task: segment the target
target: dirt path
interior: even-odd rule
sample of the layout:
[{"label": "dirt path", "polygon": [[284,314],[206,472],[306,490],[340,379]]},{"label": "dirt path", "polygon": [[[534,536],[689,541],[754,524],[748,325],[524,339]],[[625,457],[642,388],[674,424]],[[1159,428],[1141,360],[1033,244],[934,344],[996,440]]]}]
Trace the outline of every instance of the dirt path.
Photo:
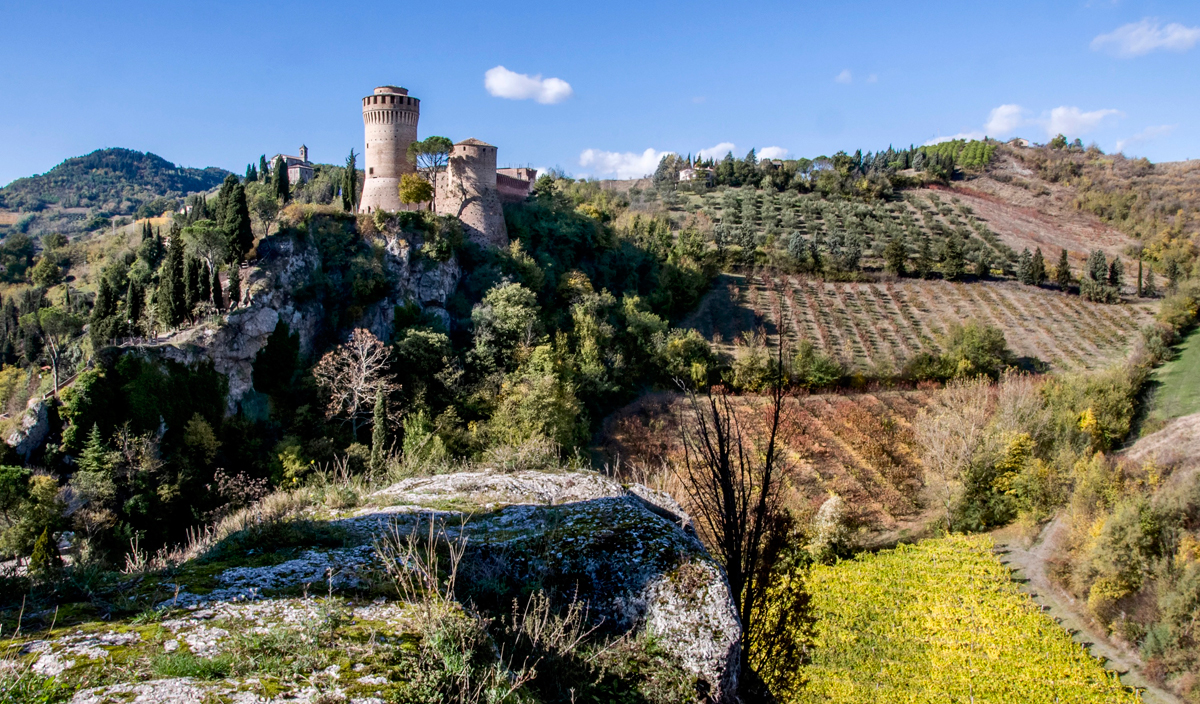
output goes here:
[{"label": "dirt path", "polygon": [[1084,605],[1068,593],[1051,583],[1046,571],[1046,563],[1066,534],[1067,526],[1060,516],[1046,526],[1030,546],[1011,527],[994,532],[993,537],[997,545],[1001,547],[1001,560],[1027,581],[1021,585],[1022,590],[1031,594],[1036,602],[1046,608],[1046,613],[1073,634],[1075,641],[1087,644],[1092,655],[1106,660],[1106,667],[1120,674],[1122,683],[1140,688],[1145,704],[1184,704],[1183,700],[1174,694],[1150,682],[1142,673],[1142,664],[1137,653],[1110,641],[1106,635],[1084,611]]}]

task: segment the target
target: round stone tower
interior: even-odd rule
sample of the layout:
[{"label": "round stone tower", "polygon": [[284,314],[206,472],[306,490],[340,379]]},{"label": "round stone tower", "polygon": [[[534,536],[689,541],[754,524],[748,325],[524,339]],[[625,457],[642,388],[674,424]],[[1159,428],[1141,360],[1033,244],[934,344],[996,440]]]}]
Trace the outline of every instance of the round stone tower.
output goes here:
[{"label": "round stone tower", "polygon": [[365,134],[364,162],[365,178],[359,212],[371,212],[378,209],[395,211],[409,208],[401,203],[398,190],[401,176],[416,170],[406,157],[409,145],[417,139],[417,126],[419,114],[419,100],[410,96],[405,88],[393,86],[382,86],[374,89],[373,94],[362,99],[362,106]]},{"label": "round stone tower", "polygon": [[472,138],[453,145],[445,171],[438,175],[435,196],[435,209],[438,214],[457,216],[462,222],[464,233],[470,241],[486,247],[508,247],[508,239],[502,206],[497,188],[497,148],[480,140]]}]

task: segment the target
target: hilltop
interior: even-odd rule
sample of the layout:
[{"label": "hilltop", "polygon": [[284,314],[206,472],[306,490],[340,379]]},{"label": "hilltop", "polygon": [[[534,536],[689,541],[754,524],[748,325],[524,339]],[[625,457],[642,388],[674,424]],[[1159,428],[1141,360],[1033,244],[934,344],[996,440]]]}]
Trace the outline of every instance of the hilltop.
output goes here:
[{"label": "hilltop", "polygon": [[66,160],[46,173],[16,180],[0,189],[0,226],[0,230],[12,228],[35,234],[46,232],[76,233],[104,227],[113,217],[142,218],[156,216],[178,207],[178,201],[189,194],[211,190],[220,185],[229,172],[215,167],[195,168],[177,166],[157,155],[123,148],[108,148]]}]

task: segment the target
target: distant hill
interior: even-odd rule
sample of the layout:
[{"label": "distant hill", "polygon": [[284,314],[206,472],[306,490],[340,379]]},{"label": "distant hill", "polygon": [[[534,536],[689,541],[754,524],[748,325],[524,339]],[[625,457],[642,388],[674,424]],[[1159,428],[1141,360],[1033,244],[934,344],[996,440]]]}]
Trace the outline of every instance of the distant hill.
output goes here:
[{"label": "distant hill", "polygon": [[18,179],[0,190],[0,231],[18,229],[34,234],[53,231],[71,234],[105,226],[110,219],[120,217],[147,217],[175,207],[180,199],[192,193],[207,191],[219,186],[229,172],[215,167],[201,169],[180,167],[154,154],[119,148],[96,150],[85,156],[68,159],[44,174]]}]

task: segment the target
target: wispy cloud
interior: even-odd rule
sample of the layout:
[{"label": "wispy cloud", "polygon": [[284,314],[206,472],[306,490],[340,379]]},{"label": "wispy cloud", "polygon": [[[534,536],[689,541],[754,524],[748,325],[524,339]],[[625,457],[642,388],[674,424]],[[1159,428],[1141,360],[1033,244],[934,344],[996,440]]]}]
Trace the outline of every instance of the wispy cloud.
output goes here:
[{"label": "wispy cloud", "polygon": [[843,84],[850,84],[853,80],[853,75],[850,69],[844,69],[834,78],[835,82]]},{"label": "wispy cloud", "polygon": [[592,149],[588,149],[582,152],[579,161],[580,165],[591,170],[594,175],[614,176],[619,179],[640,178],[654,172],[663,156],[672,152],[656,150],[648,147],[643,153],[624,152],[615,152]]},{"label": "wispy cloud", "polygon": [[1103,109],[1085,112],[1076,107],[1066,106],[1060,106],[1051,110],[1048,117],[1042,121],[1047,135],[1052,136],[1059,134],[1077,137],[1093,130],[1104,120],[1111,116],[1118,116],[1122,114],[1118,109]]},{"label": "wispy cloud", "polygon": [[1176,129],[1178,125],[1160,125],[1149,127],[1128,138],[1117,141],[1115,147],[1117,152],[1124,152],[1128,147],[1148,141],[1160,137],[1169,135]]},{"label": "wispy cloud", "polygon": [[788,149],[777,146],[769,146],[761,148],[757,152],[757,156],[761,159],[783,159],[787,157],[788,153]]},{"label": "wispy cloud", "polygon": [[1177,23],[1163,25],[1160,20],[1153,18],[1146,18],[1138,22],[1127,24],[1118,28],[1112,32],[1095,37],[1091,43],[1091,49],[1106,52],[1121,58],[1132,58],[1159,50],[1182,52],[1189,50],[1200,41],[1200,27],[1190,27]]},{"label": "wispy cloud", "polygon": [[520,100],[532,99],[543,104],[552,104],[564,101],[574,93],[569,83],[559,78],[543,78],[540,74],[532,76],[514,72],[502,66],[497,66],[485,72],[485,87],[491,95],[507,99]]},{"label": "wispy cloud", "polygon": [[702,149],[697,152],[698,156],[704,159],[718,159],[722,158],[728,153],[732,153],[736,148],[735,144],[730,142],[721,142],[711,147]]}]

